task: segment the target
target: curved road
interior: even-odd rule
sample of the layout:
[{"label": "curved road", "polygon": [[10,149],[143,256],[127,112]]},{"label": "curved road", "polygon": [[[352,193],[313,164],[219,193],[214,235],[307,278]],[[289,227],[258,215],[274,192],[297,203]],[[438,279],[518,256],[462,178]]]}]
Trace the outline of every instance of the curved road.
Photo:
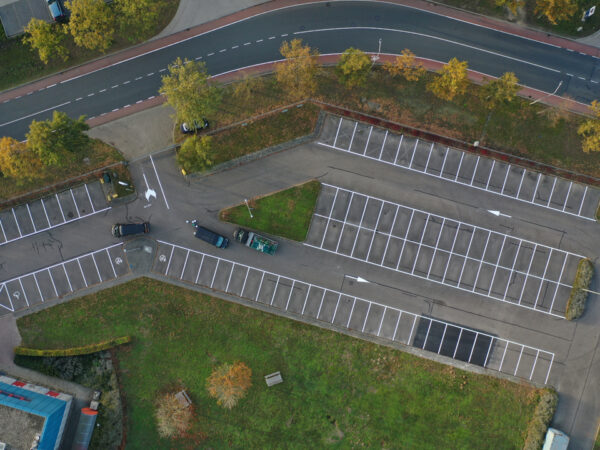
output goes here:
[{"label": "curved road", "polygon": [[547,92],[553,92],[562,80],[557,93],[587,104],[600,96],[599,58],[412,8],[391,4],[355,1],[307,4],[286,8],[259,15],[125,61],[80,77],[65,81],[0,104],[0,134],[23,139],[31,120],[47,119],[55,108],[75,117],[83,114],[93,117],[142,101],[156,95],[167,66],[178,56],[205,61],[209,72],[215,75],[252,65],[280,59],[279,48],[282,41],[298,37],[324,54],[339,53],[351,46],[370,52],[378,52],[378,39],[382,39],[382,52],[395,54],[408,47],[418,56],[444,62],[455,56],[469,62],[469,68],[496,77],[507,71],[515,72],[521,84]]}]

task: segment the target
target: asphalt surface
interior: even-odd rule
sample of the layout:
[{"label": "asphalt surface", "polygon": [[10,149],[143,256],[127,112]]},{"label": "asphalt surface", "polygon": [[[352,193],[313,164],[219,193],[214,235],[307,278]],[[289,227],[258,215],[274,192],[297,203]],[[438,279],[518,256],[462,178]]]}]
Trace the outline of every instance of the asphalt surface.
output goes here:
[{"label": "asphalt surface", "polygon": [[92,118],[157,96],[161,77],[177,56],[206,62],[209,73],[215,75],[281,58],[278,49],[283,41],[298,37],[324,54],[339,53],[351,46],[377,53],[382,38],[381,52],[395,54],[406,48],[413,50],[418,56],[444,62],[454,57],[468,61],[471,69],[497,77],[508,70],[514,71],[522,84],[546,92],[553,92],[560,85],[556,94],[567,95],[578,101],[588,103],[598,97],[600,76],[597,58],[551,45],[497,31],[416,9],[391,4],[364,2],[332,2],[295,6],[259,15],[82,76],[57,83],[0,104],[0,134],[22,139],[31,121],[49,118],[53,110],[64,111],[74,117],[84,114]]},{"label": "asphalt surface", "polygon": [[[552,262],[548,252],[533,252],[534,246],[550,248],[558,255],[572,254],[592,257],[595,264],[600,251],[595,221],[454,181],[354,154],[344,153],[322,143],[334,144],[337,118],[328,118],[318,141],[209,177],[187,180],[179,172],[172,151],[140,159],[129,165],[139,194],[135,200],[2,245],[0,255],[0,311],[5,314],[11,309],[28,310],[55,303],[58,297],[127,279],[131,271],[131,251],[144,252],[144,246],[127,251],[109,232],[114,222],[148,220],[151,224],[150,238],[159,241],[152,272],[172,280],[203,286],[297,315],[300,319],[317,320],[359,333],[384,338],[539,383],[555,385],[562,400],[553,424],[571,435],[574,448],[591,448],[600,404],[596,349],[599,338],[600,305],[590,300],[584,317],[573,323],[559,317],[565,302],[562,293],[552,309],[552,286],[572,283],[572,266],[560,274],[561,259]],[[368,213],[349,208],[337,210],[330,216],[346,223],[343,235],[356,242],[354,253],[346,241],[336,248],[333,223],[325,229],[322,216],[328,217],[334,194],[329,187],[323,190],[306,245],[282,240],[276,256],[264,255],[233,242],[227,250],[217,249],[195,238],[185,219],[198,218],[202,224],[224,235],[231,235],[235,226],[218,221],[219,209],[313,178],[359,195],[385,200],[386,214],[382,202],[373,204]],[[505,296],[506,301],[481,295],[481,289],[489,289],[494,283],[460,281],[460,274],[449,275],[456,285],[443,284],[419,275],[438,272],[436,259],[451,252],[460,260],[449,264],[451,273],[469,261],[503,266],[502,285],[492,290]],[[448,235],[428,236],[424,220],[411,226],[390,226],[394,207],[413,208],[446,219],[448,224],[461,222],[476,240],[470,251],[461,243],[452,249]],[[390,270],[390,265],[373,265],[377,255],[385,257],[386,233],[398,243],[410,228],[410,241],[424,240],[430,248],[411,258],[416,269]],[[527,253],[497,248],[486,258],[485,237],[472,232],[476,227],[512,239],[529,241]],[[364,141],[369,153],[385,147],[378,140]],[[523,281],[524,274],[536,283],[544,277],[544,287],[535,283],[531,292]],[[505,216],[493,216],[486,209],[500,210]],[[397,244],[384,260],[399,253]],[[386,131],[377,129],[371,134],[380,136]],[[80,189],[75,199],[86,199]],[[379,229],[378,237],[366,228]],[[390,143],[400,139],[389,133]],[[475,293],[469,289],[476,285],[481,288]],[[358,284],[357,276],[369,281]],[[538,299],[537,308],[527,307]],[[378,215],[386,216],[376,223]]]}]

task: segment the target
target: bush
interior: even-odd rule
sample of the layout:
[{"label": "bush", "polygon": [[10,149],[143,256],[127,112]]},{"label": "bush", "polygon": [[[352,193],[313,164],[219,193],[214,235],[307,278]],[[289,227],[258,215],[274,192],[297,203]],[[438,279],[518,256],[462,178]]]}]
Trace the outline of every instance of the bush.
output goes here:
[{"label": "bush", "polygon": [[225,408],[230,409],[237,404],[238,400],[244,397],[247,390],[252,384],[251,380],[252,370],[242,362],[236,362],[232,364],[225,363],[213,370],[212,374],[207,378],[207,388],[210,395],[217,399],[217,403]]},{"label": "bush", "polygon": [[157,422],[157,426],[158,432],[161,437],[169,438],[182,435],[189,429],[191,422],[193,411],[191,407],[184,407],[172,393],[168,393],[159,399],[155,415]]},{"label": "bush", "polygon": [[126,336],[81,347],[77,347],[65,349],[33,349],[20,346],[15,348],[15,354],[19,355],[52,357],[69,356],[82,355],[94,353],[112,348],[116,346],[131,342],[131,336]]},{"label": "bush", "polygon": [[594,273],[594,267],[590,259],[585,258],[579,262],[577,271],[567,305],[565,314],[566,320],[574,320],[578,318],[583,314],[588,294],[587,290],[589,286]]},{"label": "bush", "polygon": [[558,401],[558,394],[551,388],[540,389],[539,396],[539,400],[534,412],[533,416],[529,424],[526,439],[522,450],[538,450],[542,448],[548,427],[554,415]]}]

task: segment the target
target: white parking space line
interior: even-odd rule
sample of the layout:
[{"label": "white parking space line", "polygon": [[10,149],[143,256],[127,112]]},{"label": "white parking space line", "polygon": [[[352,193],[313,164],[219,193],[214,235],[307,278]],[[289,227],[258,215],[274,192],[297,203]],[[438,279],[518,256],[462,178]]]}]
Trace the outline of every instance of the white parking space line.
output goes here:
[{"label": "white parking space line", "polygon": [[[557,177],[554,177],[552,188],[548,200],[541,203],[535,201],[542,175],[538,172],[534,191],[531,199],[520,198],[521,189],[524,183],[525,176],[529,173],[534,173],[523,168],[507,164],[502,185],[499,191],[490,187],[494,170],[502,170],[503,164],[496,164],[496,160],[492,158],[492,166],[485,186],[479,186],[475,183],[475,176],[482,156],[478,155],[469,181],[461,181],[460,173],[465,156],[465,152],[447,147],[439,174],[433,173],[428,170],[434,143],[432,143],[427,161],[423,170],[412,165],[420,138],[416,139],[409,162],[405,163],[399,162],[398,159],[404,135],[401,134],[394,158],[391,162],[383,158],[389,130],[385,129],[386,134],[378,156],[374,157],[366,154],[367,149],[374,126],[371,126],[365,147],[362,153],[352,151],[354,136],[358,122],[354,121],[354,128],[348,149],[337,146],[338,137],[343,119],[347,121],[351,119],[339,118],[334,119],[339,121],[335,138],[333,145],[318,141],[319,145],[400,168],[420,173],[440,179],[487,192],[497,195],[588,220],[595,221],[594,212],[582,214],[585,198],[588,193],[588,186],[584,184],[585,190],[578,211],[567,211],[567,204],[572,185],[577,183],[570,181],[569,190],[565,199],[559,206],[553,206],[552,199],[557,181]],[[460,152],[460,157],[455,174],[444,174],[448,155],[452,152]],[[514,174],[516,170],[523,170],[518,186],[513,189],[506,189],[510,173]],[[334,120],[333,116],[328,116],[330,120]]]},{"label": "white parking space line", "polygon": [[71,195],[75,208],[76,211],[78,215],[78,219],[79,218],[81,217],[78,205],[75,199],[74,194],[72,189],[69,189]]},{"label": "white parking space line", "polygon": [[7,240],[6,234],[4,230],[4,227],[1,220],[0,221],[0,228],[2,231],[4,239],[4,242],[0,243],[0,245],[4,244]]},{"label": "white parking space line", "polygon": [[152,164],[157,180],[159,184],[160,189],[167,208],[168,209],[170,209],[169,205],[164,192],[163,187],[153,160],[152,155],[149,155],[150,160]]},{"label": "white parking space line", "polygon": [[26,204],[26,206],[32,225],[35,233],[36,231],[37,233],[37,229],[33,219],[29,205],[30,204]]},{"label": "white parking space line", "polygon": [[[10,307],[0,302],[0,307],[11,311],[15,311],[9,290],[9,284],[14,283],[18,283],[20,289],[11,293],[17,300],[22,296],[26,303],[27,307],[31,306],[28,294],[23,281],[32,277],[35,283],[34,294],[36,289],[40,297],[40,302],[45,302],[74,292],[78,290],[77,286],[73,286],[71,279],[73,274],[69,274],[68,264],[76,262],[86,287],[90,286],[85,275],[85,271],[82,266],[80,261],[85,258],[91,256],[94,262],[95,268],[101,282],[109,280],[103,280],[94,255],[105,252],[113,268],[115,279],[120,278],[112,264],[112,257],[109,250],[117,248],[123,249],[123,244],[119,243],[108,247],[75,257],[34,271],[11,279],[0,282],[0,293],[5,290],[11,305]],[[68,285],[68,292],[60,293],[52,269],[62,270],[64,274],[65,280]],[[51,292],[44,293],[40,285],[39,274],[45,274],[50,281],[52,287]],[[54,274],[62,278],[59,272]]]},{"label": "white parking space line", "polygon": [[[201,258],[199,271],[193,283],[183,278],[183,272],[178,269],[172,272],[164,271],[159,264],[153,270],[170,278],[208,287],[215,284],[216,275],[219,270],[226,272],[218,277],[223,280],[227,274],[227,283],[224,291],[214,286],[214,290],[255,302],[259,299],[268,279],[273,292],[269,291],[270,301],[264,300],[261,304],[302,316],[306,314],[311,318],[341,327],[380,337],[409,346],[413,346],[435,353],[453,357],[469,363],[510,374],[524,373],[529,375],[521,378],[533,380],[538,360],[550,361],[547,371],[534,379],[539,382],[547,382],[552,366],[554,354],[550,352],[479,331],[410,312],[289,277],[188,248],[172,243],[159,240],[159,251],[164,251],[157,260],[169,267],[178,267],[181,261],[173,263],[176,248],[183,259],[183,251],[187,258],[191,254]],[[533,362],[528,361],[523,368],[524,358],[520,359],[515,367],[504,367],[504,361],[509,345],[522,354],[527,351],[536,354]],[[210,282],[198,282],[200,273],[205,257],[216,261],[215,267],[208,269]],[[301,313],[289,309],[295,292],[301,292],[302,304]],[[251,272],[254,286],[260,277],[257,293],[251,288],[248,296],[244,293]],[[332,318],[321,319],[326,301],[331,309],[335,303]],[[435,343],[432,351],[432,339],[438,339],[440,335],[433,336],[434,325],[443,331],[440,343]],[[367,324],[372,315],[379,322],[370,332],[367,328]],[[455,330],[459,336],[454,345],[446,330]],[[502,360],[499,367],[495,367],[489,355],[493,355],[496,362],[502,354]],[[424,339],[419,337],[419,329],[426,327],[427,332]],[[443,349],[443,344],[453,345],[450,355]],[[241,292],[230,285],[239,283],[243,279]],[[461,340],[464,335],[474,336],[472,342]],[[381,333],[388,319],[388,333]],[[366,311],[356,306],[366,304]],[[341,298],[347,299],[343,308]],[[394,325],[393,314],[398,314]],[[473,362],[476,354],[479,363]],[[356,328],[350,327],[351,323],[357,324]],[[376,316],[383,309],[381,317]],[[206,272],[202,279],[207,280]],[[342,322],[337,319],[340,313]],[[299,300],[296,294],[295,304]],[[460,358],[460,351],[465,355]],[[233,284],[232,277],[236,280]]]},{"label": "white parking space line", "polygon": [[[573,286],[562,281],[562,274],[557,278],[548,275],[547,270],[551,258],[556,254],[564,256],[565,260],[569,257],[580,259],[584,256],[463,222],[406,206],[339,187],[323,183],[321,196],[326,190],[342,193],[351,194],[352,198],[365,200],[359,224],[349,224],[356,232],[352,249],[348,252],[339,249],[343,231],[347,222],[351,203],[344,204],[347,210],[343,221],[330,216],[324,216],[315,212],[314,217],[328,219],[328,226],[322,230],[323,236],[314,236],[321,245],[316,245],[306,242],[304,245],[406,274],[456,288],[461,290],[554,316],[564,318],[564,314],[540,308],[538,303],[542,285],[547,282],[569,288]],[[393,227],[387,232],[376,229],[365,226],[363,222],[368,205],[373,201],[394,206],[411,212],[408,226],[401,236],[395,235]],[[387,239],[385,256],[390,239],[402,241],[402,247],[395,266],[386,265],[385,257],[380,264],[369,260],[375,233]],[[518,274],[524,278],[520,296],[514,300],[508,297],[509,288],[512,283],[507,282],[501,294],[495,294],[492,290],[498,267],[507,272],[509,281]],[[483,265],[494,269],[489,289],[485,292],[477,292],[477,282]],[[489,240],[492,235],[503,240],[495,264],[485,260]],[[436,255],[443,252],[448,258],[441,280],[431,276],[431,266]],[[530,278],[540,282],[537,298],[531,300],[532,306],[523,303],[523,291]],[[361,231],[372,233],[367,256],[355,257],[355,252]],[[329,228],[329,222],[334,222],[342,225],[342,231],[337,238],[336,250],[330,250],[331,246],[325,246]],[[461,286],[465,272],[467,261],[479,265],[473,288]],[[422,247],[432,250],[433,255],[427,271],[422,274],[415,272]],[[409,270],[400,267],[407,242],[417,246],[416,255]],[[533,260],[538,251],[546,251],[546,269],[542,276],[531,271]],[[517,246],[517,250],[510,265],[499,264],[503,253],[507,238]],[[453,256],[463,261],[456,285],[446,279]],[[424,224],[416,241],[408,238],[409,233],[416,213],[424,215]],[[451,230],[453,226],[447,224],[456,224],[451,250],[438,248],[443,230]],[[434,245],[423,242],[430,222],[441,222]],[[460,231],[470,232],[470,237],[465,253],[456,252],[455,246]],[[517,261],[522,257],[522,251],[525,247],[534,249],[525,272],[516,268]],[[470,254],[476,233],[486,237],[484,241],[478,241],[484,248],[483,254],[475,257]],[[336,195],[330,211],[339,206],[335,200],[341,197]],[[321,233],[320,229],[314,233]]]},{"label": "white parking space line", "polygon": [[58,194],[55,194],[56,200],[58,204],[63,220],[63,222],[66,222],[66,220],[62,206],[59,199]]},{"label": "white parking space line", "polygon": [[95,212],[95,208],[92,201],[87,184],[84,184],[87,196],[91,206],[93,212]]},{"label": "white parking space line", "polygon": [[[15,238],[7,240],[2,223],[0,221],[0,230],[1,228],[4,236],[4,241],[0,242],[0,246],[28,237],[56,228],[61,226],[111,209],[110,205],[97,211],[94,207],[88,190],[88,196],[90,199],[90,203],[92,206],[92,212],[88,214],[81,214],[76,202],[75,204],[78,216],[71,219],[66,220],[65,214],[59,199],[58,194],[54,195],[59,208],[61,217],[64,218],[62,222],[52,225],[48,213],[44,198],[41,198],[40,200],[48,226],[39,228],[35,225],[30,208],[29,203],[25,204],[28,211],[33,227],[33,232],[23,234],[18,222],[13,208],[12,210],[14,219],[17,223],[17,226],[20,236]],[[74,201],[73,191],[69,190]],[[86,187],[87,192],[87,184]]]},{"label": "white parking space line", "polygon": [[21,239],[22,236],[23,237],[16,214],[14,208],[11,208],[14,219],[17,226],[18,231]]}]

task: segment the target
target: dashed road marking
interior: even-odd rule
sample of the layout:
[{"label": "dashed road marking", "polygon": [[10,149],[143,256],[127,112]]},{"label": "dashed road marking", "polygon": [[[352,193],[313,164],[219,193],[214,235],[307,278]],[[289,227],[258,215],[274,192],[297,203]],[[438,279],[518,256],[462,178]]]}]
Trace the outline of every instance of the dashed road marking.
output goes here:
[{"label": "dashed road marking", "polygon": [[267,39],[272,40],[276,38],[276,36],[271,36]]},{"label": "dashed road marking", "polygon": [[251,45],[251,42],[247,42],[242,45],[246,46]]},{"label": "dashed road marking", "polygon": [[98,92],[101,93],[108,91],[107,90],[107,89],[103,89]]},{"label": "dashed road marking", "polygon": [[111,90],[112,89],[119,87],[119,85],[115,85],[111,86]]},{"label": "dashed road marking", "polygon": [[236,49],[240,47],[237,45],[233,46],[232,45],[231,49]]},{"label": "dashed road marking", "polygon": [[130,80],[128,80],[124,82],[121,84],[125,85],[130,83]]},{"label": "dashed road marking", "polygon": [[150,72],[152,73],[149,73],[145,76],[149,76],[147,77],[152,76],[154,75],[154,72]]},{"label": "dashed road marking", "polygon": [[140,77],[136,77],[135,80],[136,81],[137,81],[143,78],[144,77],[138,76]]},{"label": "dashed road marking", "polygon": [[258,43],[263,42],[264,39],[260,39],[255,41]]},{"label": "dashed road marking", "polygon": [[219,50],[219,53],[222,53],[227,51],[227,49],[223,49]]},{"label": "dashed road marking", "polygon": [[214,52],[210,52],[212,53],[208,53],[207,56],[213,56],[214,54]]}]

